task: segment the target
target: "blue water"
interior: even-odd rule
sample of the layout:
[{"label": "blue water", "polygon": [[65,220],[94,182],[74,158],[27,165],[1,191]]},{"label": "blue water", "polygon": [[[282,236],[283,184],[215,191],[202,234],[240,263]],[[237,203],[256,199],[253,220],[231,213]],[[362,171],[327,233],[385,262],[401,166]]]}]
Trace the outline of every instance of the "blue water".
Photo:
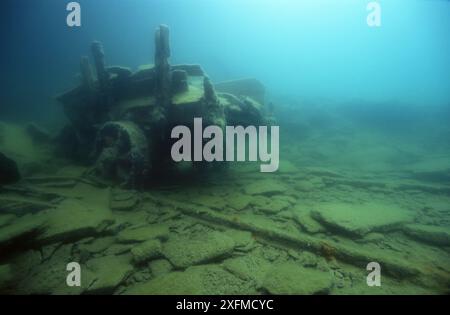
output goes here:
[{"label": "blue water", "polygon": [[256,77],[266,84],[270,96],[296,98],[307,100],[340,102],[358,99],[370,102],[393,102],[427,106],[447,106],[450,102],[450,1],[400,0],[379,1],[382,9],[382,25],[378,28],[369,28],[366,22],[368,0],[280,0],[113,0],[79,1],[82,12],[82,26],[78,28],[67,28],[65,7],[69,1],[53,0],[40,1],[18,0],[2,1],[1,20],[2,44],[1,55],[2,81],[0,114],[5,117],[20,118],[45,118],[54,114],[57,107],[52,97],[79,82],[74,75],[78,70],[80,55],[89,55],[89,43],[96,39],[102,41],[105,47],[107,63],[133,67],[153,62],[153,30],[161,23],[169,24],[171,31],[172,63],[200,63],[214,82],[242,77]]}]

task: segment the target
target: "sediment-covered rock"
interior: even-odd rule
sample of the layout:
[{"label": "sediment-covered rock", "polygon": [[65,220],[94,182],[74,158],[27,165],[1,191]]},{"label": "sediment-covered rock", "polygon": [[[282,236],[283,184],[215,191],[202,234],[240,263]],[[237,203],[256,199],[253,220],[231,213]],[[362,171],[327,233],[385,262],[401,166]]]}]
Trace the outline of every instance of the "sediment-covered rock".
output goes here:
[{"label": "sediment-covered rock", "polygon": [[82,272],[82,280],[81,287],[69,287],[66,283],[66,278],[68,274],[66,267],[68,263],[74,261],[71,253],[72,249],[72,244],[65,244],[56,248],[50,256],[43,260],[39,251],[29,251],[24,255],[14,260],[14,273],[17,279],[15,281],[15,289],[17,294],[55,294],[57,291],[69,294],[81,294],[86,287],[88,274]]},{"label": "sediment-covered rock", "polygon": [[200,195],[196,195],[191,198],[191,202],[198,204],[203,205],[216,210],[223,210],[227,205],[227,201],[223,198],[219,196],[205,195],[204,195],[198,194]]},{"label": "sediment-covered rock", "polygon": [[281,194],[286,191],[286,187],[281,183],[277,181],[273,180],[259,180],[249,184],[244,187],[244,192],[249,195],[264,195],[269,196],[277,194]]},{"label": "sediment-covered rock", "polygon": [[233,294],[254,294],[255,292],[251,285],[235,276],[217,265],[201,265],[191,267],[183,272],[178,271],[165,274],[155,278],[147,282],[134,285],[125,291],[124,294],[139,295],[151,294],[168,295],[210,295]]},{"label": "sediment-covered rock", "polygon": [[332,276],[329,272],[311,268],[305,268],[298,264],[291,262],[274,265],[273,267],[267,274],[263,283],[263,287],[271,294],[305,295],[318,294],[328,294],[333,284]]},{"label": "sediment-covered rock", "polygon": [[210,262],[216,259],[224,257],[230,254],[233,250],[235,246],[235,243],[231,237],[219,232],[212,232],[192,238],[180,237],[170,239],[170,240],[163,245],[163,255],[175,266],[179,268],[186,268],[193,265]]},{"label": "sediment-covered rock", "polygon": [[228,259],[223,262],[223,267],[234,275],[241,279],[245,281],[253,281],[258,289],[261,287],[264,279],[267,274],[272,267],[270,262],[257,255],[249,254],[244,256],[233,258]]},{"label": "sediment-covered rock", "polygon": [[151,240],[146,241],[132,248],[131,251],[135,263],[140,264],[144,262],[158,257],[161,256],[161,243],[159,240],[155,239],[151,239]]},{"label": "sediment-covered rock", "polygon": [[229,197],[231,198],[227,198],[227,202],[228,206],[229,206],[235,210],[240,211],[244,209],[249,205],[252,200],[252,197],[241,193],[236,193]]},{"label": "sediment-covered rock", "polygon": [[155,259],[157,260],[153,260],[148,263],[148,266],[153,276],[157,277],[168,273],[172,271],[173,267],[169,261],[165,259]]},{"label": "sediment-covered rock", "polygon": [[92,272],[95,278],[92,284],[87,290],[87,293],[96,294],[112,294],[117,287],[128,277],[133,270],[133,267],[131,263],[131,257],[127,255],[110,255],[89,260],[86,264],[87,268]]},{"label": "sediment-covered rock", "polygon": [[293,217],[294,221],[298,223],[306,232],[313,234],[318,233],[325,232],[326,230],[320,223],[313,219],[313,218],[310,211],[300,212],[293,211]]},{"label": "sediment-covered rock", "polygon": [[40,215],[36,215],[28,214],[17,219],[12,222],[8,225],[0,229],[0,247],[9,245],[15,241],[20,240],[26,242],[32,240],[43,231],[47,228],[46,221],[44,217]]},{"label": "sediment-covered rock", "polygon": [[290,206],[290,203],[282,198],[278,198],[278,196],[273,196],[275,197],[270,198],[267,203],[265,203],[256,207],[257,210],[270,214],[274,214],[286,209]]},{"label": "sediment-covered rock", "polygon": [[419,224],[408,224],[403,227],[403,230],[406,234],[415,239],[435,245],[440,246],[450,246],[450,227],[438,226],[427,225]]},{"label": "sediment-covered rock", "polygon": [[308,192],[316,190],[318,188],[316,184],[314,182],[307,180],[299,180],[295,182],[294,186],[296,190],[303,192]]},{"label": "sediment-covered rock", "polygon": [[110,206],[111,210],[119,210],[123,211],[128,210],[133,210],[139,203],[139,198],[137,193],[133,191],[131,191],[121,190],[115,189],[111,195]]},{"label": "sediment-covered rock", "polygon": [[239,230],[231,229],[226,229],[223,233],[231,238],[232,238],[235,243],[235,249],[241,251],[249,251],[255,247],[255,240],[251,232]]},{"label": "sediment-covered rock", "polygon": [[403,224],[413,221],[414,216],[408,211],[394,205],[373,202],[371,203],[358,204],[338,203],[328,203],[317,206],[311,213],[312,217],[324,225],[337,232],[341,232],[360,237],[372,231],[385,231],[397,229]]},{"label": "sediment-covered rock", "polygon": [[92,241],[80,244],[77,246],[78,251],[85,251],[91,254],[101,253],[102,252],[109,248],[110,248],[110,246],[114,244],[115,240],[116,239],[112,236],[108,236],[106,237],[94,238]]},{"label": "sediment-covered rock", "polygon": [[136,228],[132,228],[126,229],[120,232],[117,237],[118,242],[123,243],[143,242],[149,240],[153,239],[166,240],[169,235],[169,227],[164,224],[152,224],[154,225],[149,225],[141,227]]},{"label": "sediment-covered rock", "polygon": [[15,219],[18,218],[13,214],[1,214],[0,217],[0,227],[2,227],[10,223]]},{"label": "sediment-covered rock", "polygon": [[124,254],[130,251],[132,247],[132,244],[122,244],[114,243],[106,249],[103,253],[105,255],[119,255]]},{"label": "sediment-covered rock", "polygon": [[1,173],[0,182],[0,186],[2,185],[14,183],[20,179],[20,174],[16,162],[9,158],[7,156],[0,152],[0,175]]},{"label": "sediment-covered rock", "polygon": [[41,212],[40,215],[44,217],[46,224],[46,229],[37,237],[36,241],[43,243],[48,243],[60,241],[69,242],[67,241],[76,240],[89,236],[94,236],[100,234],[105,231],[107,227],[114,223],[114,219],[110,210],[106,208],[97,207],[93,207],[75,199],[67,199],[57,206],[57,208]]}]

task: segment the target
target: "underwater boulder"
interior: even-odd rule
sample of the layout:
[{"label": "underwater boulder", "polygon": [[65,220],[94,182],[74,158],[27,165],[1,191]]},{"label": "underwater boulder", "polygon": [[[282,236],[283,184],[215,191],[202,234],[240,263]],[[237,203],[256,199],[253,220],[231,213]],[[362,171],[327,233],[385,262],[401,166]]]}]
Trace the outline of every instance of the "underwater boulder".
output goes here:
[{"label": "underwater boulder", "polygon": [[20,174],[17,165],[15,161],[9,158],[2,153],[0,151],[0,185],[2,185],[11,184],[20,180]]}]

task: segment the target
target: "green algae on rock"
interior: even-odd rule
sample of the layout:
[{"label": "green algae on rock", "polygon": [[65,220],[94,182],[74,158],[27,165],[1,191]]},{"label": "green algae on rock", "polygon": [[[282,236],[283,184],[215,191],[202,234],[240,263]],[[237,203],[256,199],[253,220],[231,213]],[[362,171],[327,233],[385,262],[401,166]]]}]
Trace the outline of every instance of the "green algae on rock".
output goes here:
[{"label": "green algae on rock", "polygon": [[92,272],[94,279],[91,285],[87,288],[86,292],[92,294],[110,294],[130,275],[133,270],[130,257],[126,255],[110,255],[97,258],[93,258],[86,263],[88,269]]},{"label": "green algae on rock", "polygon": [[286,191],[286,187],[281,183],[277,181],[273,180],[260,180],[249,184],[244,187],[244,192],[249,195],[268,195],[268,196],[277,194],[281,194],[285,192]]},{"label": "green algae on rock", "polygon": [[264,204],[257,206],[256,209],[261,211],[265,213],[274,214],[286,209],[290,206],[290,203],[284,199],[277,196],[273,196],[275,197],[270,198],[268,202]]},{"label": "green algae on rock", "polygon": [[302,212],[298,213],[293,211],[293,219],[308,233],[314,234],[317,233],[325,232],[326,230],[321,224],[314,219],[313,218],[310,211]]},{"label": "green algae on rock", "polygon": [[251,285],[233,275],[219,266],[215,265],[201,265],[190,267],[183,272],[177,271],[168,273],[155,278],[144,283],[139,283],[128,288],[124,293],[130,295],[147,295],[151,294],[158,295],[210,295],[233,294],[246,294],[257,291],[251,289]]},{"label": "green algae on rock", "polygon": [[372,231],[387,231],[397,229],[404,223],[412,222],[414,218],[411,212],[398,207],[398,206],[380,203],[349,204],[345,203],[327,203],[319,205],[311,213],[312,217],[324,225],[329,227],[334,230],[360,237]]},{"label": "green algae on rock", "polygon": [[140,264],[146,261],[157,258],[161,256],[161,243],[159,240],[155,239],[151,239],[149,240],[144,242],[137,245],[131,249],[131,254],[132,252],[134,262],[138,264]]},{"label": "green algae on rock", "polygon": [[267,290],[270,294],[297,295],[324,294],[328,294],[333,284],[332,275],[328,272],[310,268],[305,268],[295,263],[289,262],[291,263],[284,263],[276,265],[268,272],[263,283],[263,288]]},{"label": "green algae on rock", "polygon": [[227,204],[232,208],[238,211],[240,211],[246,208],[251,203],[252,199],[252,197],[241,193],[238,193],[227,199]]},{"label": "green algae on rock", "polygon": [[429,243],[438,246],[450,246],[450,227],[439,226],[435,226],[419,224],[408,224],[403,227],[403,231],[408,235],[415,239]]},{"label": "green algae on rock", "polygon": [[105,229],[113,223],[114,219],[110,210],[108,209],[94,208],[91,206],[75,200],[65,200],[56,208],[39,213],[45,217],[47,227],[42,234],[37,237],[37,242],[47,243],[59,241],[64,241],[75,240],[92,235],[97,235],[105,231]]},{"label": "green algae on rock", "polygon": [[163,246],[163,255],[175,266],[179,268],[185,268],[193,265],[210,262],[215,259],[231,254],[235,246],[235,243],[233,239],[223,233],[217,232],[212,232],[200,237],[188,238],[184,237],[170,238]]},{"label": "green algae on rock", "polygon": [[141,227],[133,228],[129,228],[122,231],[117,235],[118,242],[123,243],[143,242],[151,239],[155,239],[166,240],[169,234],[169,227],[166,225],[155,224],[153,225],[149,225]]},{"label": "green algae on rock", "polygon": [[228,259],[223,262],[223,267],[234,275],[245,281],[253,281],[257,289],[261,288],[264,278],[272,267],[270,262],[259,256],[250,254],[244,256],[233,258]]},{"label": "green algae on rock", "polygon": [[238,95],[226,93],[231,98],[223,102],[216,92],[215,86],[199,65],[170,65],[171,52],[168,25],[159,25],[154,34],[155,44],[154,65],[141,66],[134,74],[129,68],[118,66],[106,67],[103,47],[100,42],[92,42],[91,49],[94,58],[96,78],[91,70],[87,57],[82,57],[80,66],[82,77],[81,84],[70,90],[57,96],[57,99],[62,105],[71,125],[66,126],[58,139],[60,151],[65,152],[67,157],[79,156],[88,162],[92,158],[96,160],[94,170],[96,175],[114,183],[130,187],[142,187],[144,182],[156,174],[169,170],[162,156],[171,140],[160,136],[170,134],[173,126],[182,124],[191,126],[194,117],[202,117],[206,124],[224,127],[227,123],[245,125],[263,125],[268,119],[264,102],[264,89],[261,83],[255,79],[237,80],[228,83]]},{"label": "green algae on rock", "polygon": [[171,263],[168,260],[164,259],[156,259],[151,261],[147,264],[153,276],[157,277],[168,273],[172,271],[173,267]]}]

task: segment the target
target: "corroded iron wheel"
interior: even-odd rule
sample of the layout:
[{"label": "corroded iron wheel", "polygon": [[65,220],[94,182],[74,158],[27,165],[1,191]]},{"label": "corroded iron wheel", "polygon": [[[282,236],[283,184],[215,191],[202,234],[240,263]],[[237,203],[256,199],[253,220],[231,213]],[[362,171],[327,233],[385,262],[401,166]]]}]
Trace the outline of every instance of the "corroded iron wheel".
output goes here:
[{"label": "corroded iron wheel", "polygon": [[120,121],[116,122],[106,122],[100,129],[97,135],[95,150],[96,162],[94,168],[95,174],[103,178],[120,184],[129,187],[134,187],[142,183],[150,167],[149,162],[149,147],[148,140],[141,129],[135,123],[128,121]]}]

